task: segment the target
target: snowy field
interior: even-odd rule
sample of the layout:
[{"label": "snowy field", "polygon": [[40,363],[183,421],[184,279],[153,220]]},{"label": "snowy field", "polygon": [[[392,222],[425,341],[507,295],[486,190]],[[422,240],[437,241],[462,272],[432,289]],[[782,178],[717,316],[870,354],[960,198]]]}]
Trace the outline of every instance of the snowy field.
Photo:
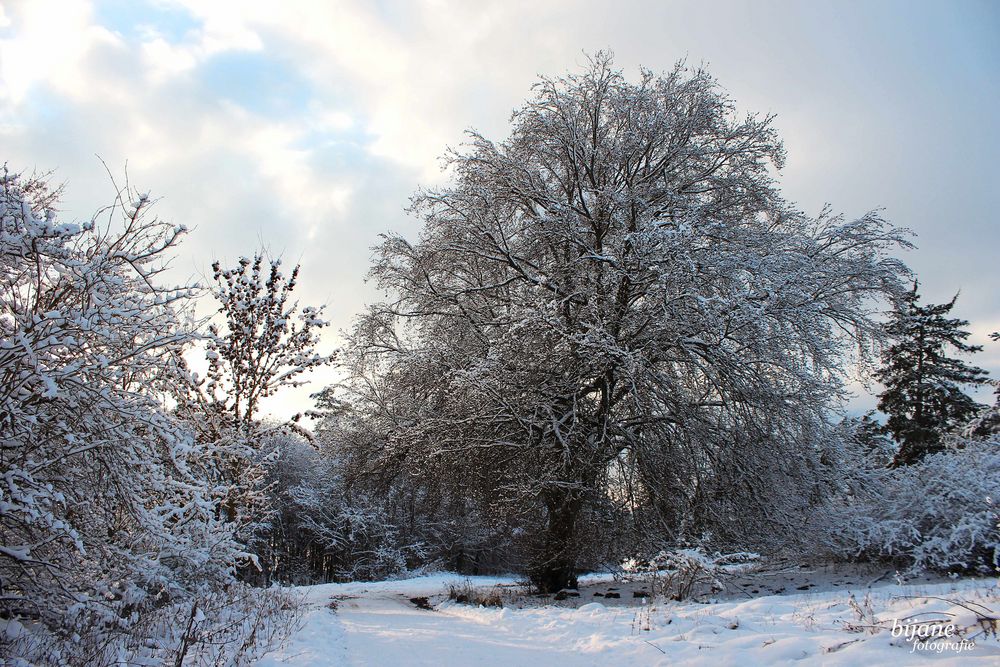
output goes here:
[{"label": "snowy field", "polygon": [[[593,577],[581,580],[580,597],[558,602],[525,597],[501,608],[472,607],[446,600],[448,585],[460,585],[471,578],[445,574],[396,581],[332,584],[300,588],[309,605],[300,629],[283,649],[262,659],[258,667],[325,665],[746,665],[807,664],[830,665],[1000,665],[1000,644],[995,635],[984,634],[969,608],[1000,611],[1000,581],[994,579],[909,583],[865,582],[856,577],[817,571],[810,582],[800,583],[804,573],[787,577],[793,594],[765,595],[773,581],[754,586],[762,595],[749,597],[741,587],[742,599],[722,599],[705,603],[656,601],[634,596],[641,585],[626,586],[609,578]],[[936,638],[922,644],[892,634],[893,621],[913,623],[948,617],[958,631],[973,639],[975,647],[935,644]],[[516,590],[514,578],[472,577],[472,584],[486,590],[499,584],[509,591]],[[432,609],[420,608],[413,599],[427,598]],[[621,594],[620,598],[605,599],[609,590]]]}]

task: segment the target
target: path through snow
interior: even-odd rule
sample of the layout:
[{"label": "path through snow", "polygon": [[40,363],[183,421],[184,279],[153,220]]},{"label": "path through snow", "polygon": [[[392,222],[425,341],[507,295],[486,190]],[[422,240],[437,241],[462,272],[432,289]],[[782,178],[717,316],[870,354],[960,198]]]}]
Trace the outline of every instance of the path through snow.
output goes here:
[{"label": "path through snow", "polygon": [[[867,589],[769,596],[708,604],[666,602],[614,607],[591,601],[579,607],[477,608],[444,601],[433,610],[418,609],[409,598],[441,596],[448,584],[466,581],[459,575],[437,575],[400,581],[333,584],[302,588],[310,606],[301,629],[284,649],[263,659],[258,667],[346,665],[569,665],[757,665],[806,664],[829,665],[1000,665],[1000,642],[983,636],[972,651],[917,652],[903,638],[892,638],[889,632],[849,632],[845,624],[862,624],[850,602],[851,593],[864,608]],[[887,584],[870,589],[870,607],[880,622],[930,611],[957,611],[950,603],[924,596],[976,602],[1000,611],[1000,583],[989,579],[909,586]],[[473,577],[475,586],[487,588],[512,579]],[[329,608],[335,598],[336,610]]]}]

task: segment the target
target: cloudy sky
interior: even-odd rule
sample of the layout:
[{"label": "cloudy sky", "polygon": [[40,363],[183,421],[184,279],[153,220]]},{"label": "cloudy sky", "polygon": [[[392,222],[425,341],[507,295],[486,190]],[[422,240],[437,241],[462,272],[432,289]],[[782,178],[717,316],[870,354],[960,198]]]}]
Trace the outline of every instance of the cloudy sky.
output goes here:
[{"label": "cloudy sky", "polygon": [[961,290],[956,313],[972,322],[975,341],[987,345],[976,361],[1000,377],[1000,345],[987,343],[986,333],[1000,329],[1000,186],[995,159],[1000,153],[1000,2],[729,2],[396,1],[350,2],[140,0],[2,0],[0,9],[0,158],[14,171],[50,171],[65,185],[64,217],[87,218],[114,195],[99,155],[119,177],[127,164],[130,182],[159,197],[159,216],[193,229],[175,264],[180,279],[205,275],[213,259],[231,260],[262,245],[302,265],[301,298],[306,303],[326,303],[335,328],[344,326],[376,294],[363,281],[378,234],[390,230],[414,236],[419,226],[403,212],[414,189],[442,182],[439,156],[471,126],[498,140],[505,135],[510,111],[527,98],[535,78],[580,69],[587,53],[609,48],[628,75],[641,66],[664,71],[679,59],[705,64],[744,110],[775,113],[789,156],[781,177],[784,195],[812,213],[827,202],[851,217],[879,207],[890,220],[917,232],[919,249],[904,257],[921,277],[928,300],[944,300]]}]

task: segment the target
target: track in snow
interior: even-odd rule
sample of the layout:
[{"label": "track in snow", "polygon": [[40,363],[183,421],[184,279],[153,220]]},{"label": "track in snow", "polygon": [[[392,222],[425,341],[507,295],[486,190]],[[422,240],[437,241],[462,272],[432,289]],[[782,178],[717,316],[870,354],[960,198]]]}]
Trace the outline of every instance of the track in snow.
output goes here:
[{"label": "track in snow", "polygon": [[[839,590],[759,597],[708,604],[665,602],[615,607],[592,601],[580,607],[546,606],[517,609],[476,608],[445,602],[433,610],[419,609],[409,598],[441,596],[448,584],[465,582],[466,578],[458,575],[437,575],[408,580],[325,585],[302,588],[310,607],[302,627],[284,649],[263,659],[258,667],[346,665],[545,665],[702,665],[707,663],[751,665],[810,664],[837,665],[877,664],[1000,665],[1000,642],[984,637],[972,652],[916,652],[901,639],[893,639],[888,632],[848,632],[844,624],[858,621],[849,599],[852,592],[861,603],[869,592],[871,607],[881,620],[950,607],[945,602],[901,596],[936,596],[973,600],[1000,611],[1000,584],[994,579],[902,586],[886,583],[871,589]],[[508,579],[474,577],[477,588],[512,582]]]}]

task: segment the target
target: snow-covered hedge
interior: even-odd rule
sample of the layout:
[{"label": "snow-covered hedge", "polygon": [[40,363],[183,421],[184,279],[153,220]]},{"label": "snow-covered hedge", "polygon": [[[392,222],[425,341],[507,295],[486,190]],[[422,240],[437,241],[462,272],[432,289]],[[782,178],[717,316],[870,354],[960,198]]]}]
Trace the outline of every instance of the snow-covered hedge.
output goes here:
[{"label": "snow-covered hedge", "polygon": [[228,589],[206,592],[188,599],[178,599],[155,608],[134,612],[131,618],[123,619],[117,628],[114,624],[100,629],[95,627],[85,604],[79,604],[72,616],[74,631],[66,637],[37,622],[22,618],[0,619],[0,655],[9,660],[0,664],[27,667],[38,665],[142,665],[153,666],[179,664],[203,667],[223,665],[240,666],[252,664],[267,652],[277,649],[298,625],[301,598],[280,589],[258,589],[234,582]]},{"label": "snow-covered hedge", "polygon": [[1000,562],[1000,437],[987,440],[957,440],[945,451],[928,456],[918,464],[891,469],[869,471],[864,481],[846,497],[840,496],[829,506],[829,541],[838,556],[893,560],[912,571],[928,571],[993,573]]}]

